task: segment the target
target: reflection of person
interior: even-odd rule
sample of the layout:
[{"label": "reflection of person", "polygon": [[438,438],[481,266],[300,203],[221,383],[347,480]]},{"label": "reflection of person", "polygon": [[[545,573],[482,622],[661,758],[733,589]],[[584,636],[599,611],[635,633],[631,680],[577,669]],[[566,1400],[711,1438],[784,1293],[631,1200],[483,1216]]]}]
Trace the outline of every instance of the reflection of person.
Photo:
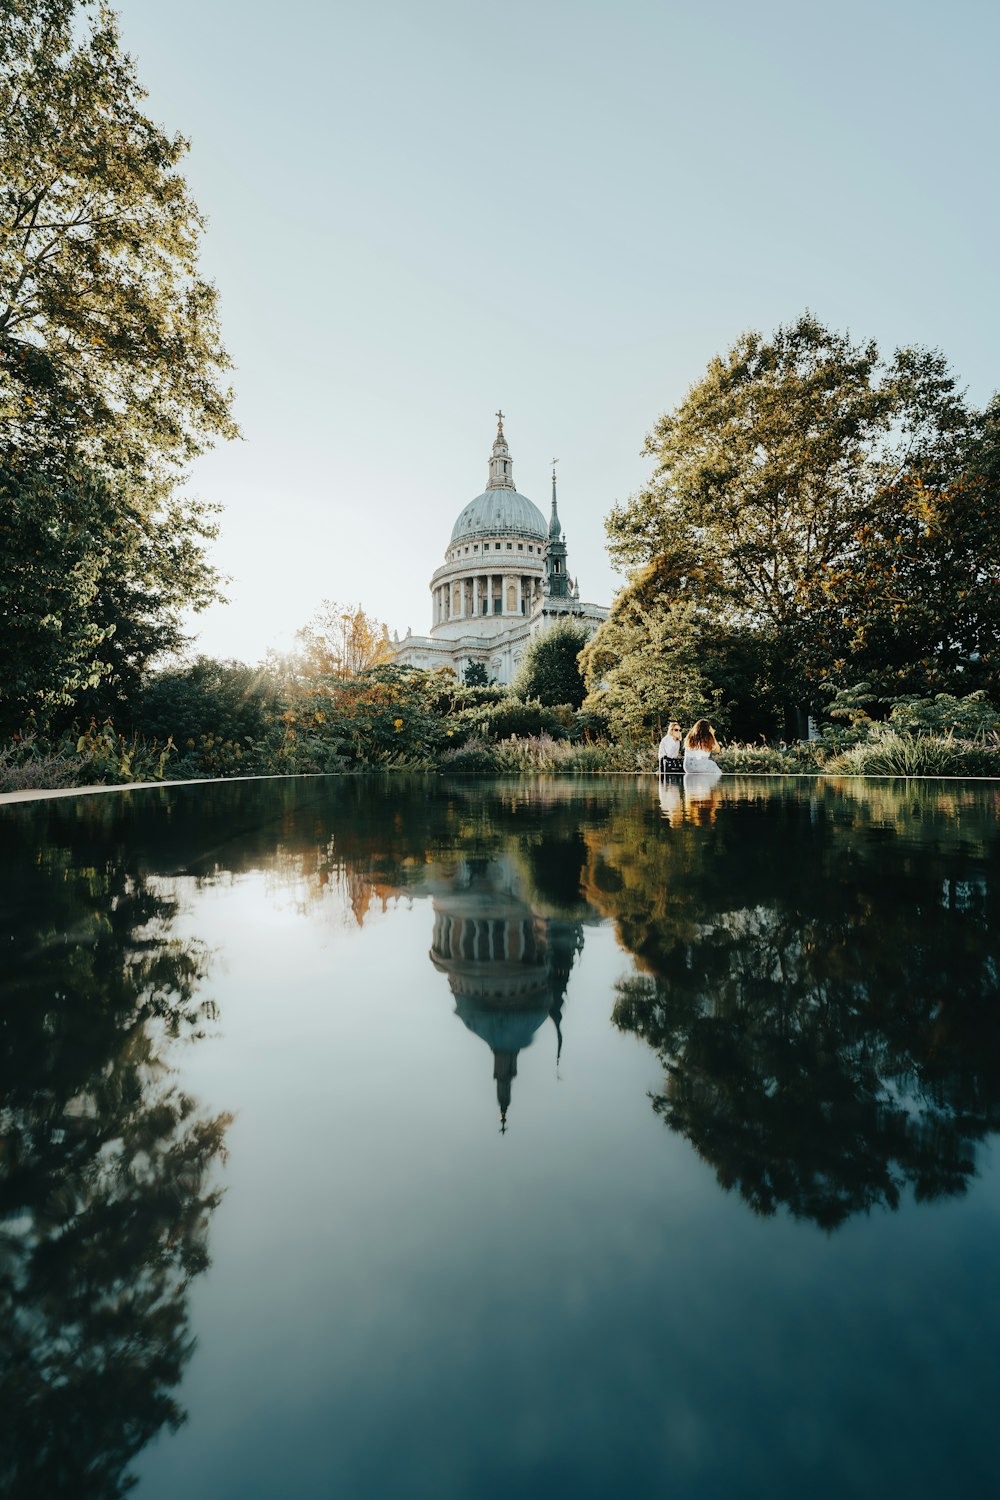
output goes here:
[{"label": "reflection of person", "polygon": [[670,781],[662,780],[659,785],[659,799],[662,817],[666,819],[671,828],[679,827],[684,819],[684,805],[679,783],[675,780]]},{"label": "reflection of person", "polygon": [[717,778],[721,773],[717,765],[711,759],[711,753],[719,747],[712,726],[706,719],[702,718],[697,721],[686,736],[683,763],[683,768],[686,775],[692,774],[704,777]]},{"label": "reflection of person", "polygon": [[713,765],[709,774],[687,773],[684,778],[684,795],[683,818],[689,823],[699,826],[714,823],[720,800],[718,782],[722,773]]},{"label": "reflection of person", "polygon": [[658,749],[658,766],[660,775],[680,772],[683,768],[681,756],[681,739],[682,733],[680,724],[672,720],[666,733],[661,740]]}]

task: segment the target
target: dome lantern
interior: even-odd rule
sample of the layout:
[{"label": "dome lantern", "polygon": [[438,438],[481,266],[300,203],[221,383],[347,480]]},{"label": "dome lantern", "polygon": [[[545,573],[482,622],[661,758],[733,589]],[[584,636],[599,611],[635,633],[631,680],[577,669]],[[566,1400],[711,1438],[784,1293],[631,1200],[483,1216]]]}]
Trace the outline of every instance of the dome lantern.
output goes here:
[{"label": "dome lantern", "polygon": [[487,489],[505,488],[513,490],[512,463],[502,424],[503,420],[502,409],[496,413],[498,420],[498,429],[497,436],[493,444],[492,453],[489,463],[489,476]]},{"label": "dome lantern", "polygon": [[515,489],[512,474],[512,463],[502,424],[504,415],[498,411],[498,429],[489,464],[489,482],[485,491],[463,508],[454,525],[450,545],[486,536],[511,536],[525,539],[535,545],[544,541],[548,532],[544,518],[534,503]]}]

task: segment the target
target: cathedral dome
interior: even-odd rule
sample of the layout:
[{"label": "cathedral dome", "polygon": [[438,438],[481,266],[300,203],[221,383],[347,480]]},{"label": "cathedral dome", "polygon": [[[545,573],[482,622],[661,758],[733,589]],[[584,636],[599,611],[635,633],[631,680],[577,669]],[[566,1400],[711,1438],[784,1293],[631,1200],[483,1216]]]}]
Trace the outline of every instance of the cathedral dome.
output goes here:
[{"label": "cathedral dome", "polygon": [[451,536],[452,545],[467,538],[498,534],[514,534],[542,541],[547,540],[548,526],[538,508],[525,496],[513,489],[499,486],[489,488],[466,505],[457,518]]}]

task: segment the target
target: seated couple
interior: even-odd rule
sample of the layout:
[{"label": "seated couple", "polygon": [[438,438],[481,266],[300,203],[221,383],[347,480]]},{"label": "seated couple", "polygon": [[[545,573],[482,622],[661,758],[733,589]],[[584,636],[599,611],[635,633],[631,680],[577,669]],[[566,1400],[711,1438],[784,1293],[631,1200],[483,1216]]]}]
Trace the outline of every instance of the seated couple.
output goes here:
[{"label": "seated couple", "polygon": [[706,773],[720,775],[718,768],[711,758],[711,753],[719,747],[711,724],[703,718],[697,721],[683,740],[683,756],[681,751],[682,739],[681,726],[675,721],[671,722],[658,748],[659,774],[701,774]]}]

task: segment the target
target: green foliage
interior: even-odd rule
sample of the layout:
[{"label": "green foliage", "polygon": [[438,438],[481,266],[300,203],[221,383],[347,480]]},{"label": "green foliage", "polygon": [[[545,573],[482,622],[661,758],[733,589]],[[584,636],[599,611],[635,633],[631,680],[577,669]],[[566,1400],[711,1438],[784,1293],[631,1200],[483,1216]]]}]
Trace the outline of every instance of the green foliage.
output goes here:
[{"label": "green foliage", "polygon": [[469,662],[462,677],[466,686],[481,687],[489,686],[489,679],[486,667],[482,662]]},{"label": "green foliage", "polygon": [[183,645],[182,616],[219,597],[219,574],[206,562],[205,543],[216,534],[210,506],[174,493],[184,464],[220,436],[233,436],[229,393],[220,380],[229,362],[219,339],[216,291],[197,274],[202,224],[179,169],[188,144],[165,134],[145,115],[132,61],[121,52],[114,13],[81,0],[0,0],[0,182],[0,488],[0,731],[35,722],[57,729],[75,717],[128,712],[148,664]]},{"label": "green foliage", "polygon": [[983,439],[969,445],[965,468],[952,483],[935,485],[912,473],[879,491],[872,514],[858,526],[852,544],[842,557],[825,565],[803,588],[799,653],[813,680],[838,687],[864,675],[880,695],[987,692],[1000,697],[1000,661],[996,648],[1000,627],[1000,482],[985,472],[987,436],[1000,448],[996,416],[985,425]]},{"label": "green foliage", "polygon": [[692,600],[656,599],[648,606],[624,592],[616,601],[608,620],[602,624],[581,655],[588,692],[585,709],[598,712],[606,719],[612,736],[621,740],[646,740],[674,718],[689,724],[702,715],[718,719],[722,691],[709,681],[700,665],[706,620]]},{"label": "green foliage", "polygon": [[443,752],[440,763],[443,770],[475,774],[497,774],[496,746],[477,736],[471,736],[465,743]]},{"label": "green foliage", "polygon": [[751,744],[732,742],[724,745],[714,757],[722,770],[730,774],[813,774],[823,765],[823,755],[815,743],[799,742],[788,745],[761,743]]},{"label": "green foliage", "polygon": [[197,252],[203,225],[179,169],[188,144],[181,136],[167,136],[142,112],[144,93],[121,46],[114,13],[73,0],[0,0],[0,178],[5,186],[0,222],[0,441],[8,452],[51,465],[82,452],[145,480],[196,455],[217,435],[233,435],[229,393],[218,381],[229,362],[219,339],[216,290],[198,275]]},{"label": "green foliage", "polygon": [[107,634],[100,653],[103,665],[98,681],[85,689],[74,705],[77,713],[126,719],[132,716],[150,668],[165,658],[180,653],[190,641],[183,628],[185,616],[222,598],[220,572],[206,559],[205,544],[219,532],[213,519],[217,506],[164,492],[151,510],[146,508],[143,497],[125,489],[113,494],[104,518],[105,564],[89,614]]},{"label": "green foliage", "polygon": [[906,776],[945,776],[959,774],[963,765],[962,747],[951,738],[905,735],[897,733],[883,725],[873,726],[869,737],[837,754],[828,761],[826,768],[831,774]]},{"label": "green foliage", "polygon": [[9,734],[32,719],[46,725],[56,710],[73,702],[80,691],[96,682],[102,669],[102,650],[110,630],[93,618],[93,606],[108,559],[103,542],[105,499],[102,486],[86,480],[66,486],[33,474],[18,473],[0,468],[0,543],[3,549],[0,570],[0,730]]},{"label": "green foliage", "polygon": [[951,735],[965,740],[1000,736],[1000,712],[980,690],[961,699],[949,694],[938,694],[933,698],[902,697],[893,702],[888,721],[891,727],[902,733],[914,735]]},{"label": "green foliage", "polygon": [[204,557],[203,542],[216,533],[204,505],[166,495],[154,509],[147,508],[148,497],[120,478],[108,479],[84,468],[70,468],[61,478],[9,464],[0,468],[0,538],[4,557],[0,573],[0,732],[12,732],[32,719],[43,727],[67,721],[71,714],[121,717],[133,707],[141,675],[151,660],[182,645],[181,616],[184,609],[203,607],[218,595],[218,575]]},{"label": "green foliage", "polygon": [[0,793],[28,790],[72,787],[80,783],[80,766],[78,758],[69,746],[58,748],[30,733],[19,737],[0,747]]},{"label": "green foliage", "polygon": [[532,640],[526,649],[511,689],[514,696],[525,701],[536,700],[547,706],[566,704],[575,710],[581,706],[585,695],[585,687],[578,658],[588,639],[587,627],[571,619],[560,620],[549,629]]},{"label": "green foliage", "polygon": [[163,741],[170,735],[179,747],[204,738],[232,742],[245,749],[263,737],[274,717],[280,712],[278,686],[265,670],[236,661],[219,661],[199,655],[192,665],[164,670],[150,677],[142,690],[136,708],[135,721],[145,735]]},{"label": "green foliage", "polygon": [[381,665],[352,679],[319,677],[291,696],[279,722],[284,734],[278,747],[271,741],[276,766],[286,759],[297,769],[328,770],[330,749],[344,765],[396,767],[429,765],[455,735],[442,708],[450,702],[451,688],[461,688],[452,674]]},{"label": "green foliage", "polygon": [[504,693],[499,698],[466,708],[456,715],[456,728],[465,734],[495,741],[516,737],[545,735],[554,736],[567,736],[573,723],[573,713],[567,708],[547,707],[537,700],[523,701]]},{"label": "green foliage", "polygon": [[639,769],[649,769],[633,746],[602,744],[584,744],[552,739],[548,734],[503,740],[490,744],[480,740],[471,740],[463,747],[442,758],[442,769],[499,776],[633,774]]},{"label": "green foliage", "polygon": [[117,732],[110,720],[101,725],[92,721],[84,733],[77,738],[74,752],[79,758],[79,783],[114,784],[163,779],[171,756],[175,753],[173,742],[169,739],[162,745],[148,742],[136,734],[130,736]]},{"label": "green foliage", "polygon": [[[720,648],[756,636],[764,675],[757,685],[766,718],[775,703],[815,705],[821,672],[838,654],[830,612],[844,630],[855,629],[866,595],[861,583],[851,592],[852,568],[863,555],[872,526],[889,532],[887,519],[913,475],[925,486],[947,484],[972,458],[985,473],[988,460],[977,449],[985,430],[983,420],[965,409],[941,355],[907,348],[883,362],[874,343],[861,345],[825,328],[808,314],[767,340],[757,333],[744,334],[726,357],[716,358],[676,411],[661,418],[646,442],[656,468],[645,490],[612,511],[607,527],[612,557],[632,571],[621,607],[632,597],[646,611],[662,600],[696,603],[720,629]],[[956,658],[971,651],[974,633],[967,630],[955,639]],[[831,581],[845,581],[846,597],[830,601],[822,590]],[[722,680],[706,671],[705,682],[730,701]]]}]

